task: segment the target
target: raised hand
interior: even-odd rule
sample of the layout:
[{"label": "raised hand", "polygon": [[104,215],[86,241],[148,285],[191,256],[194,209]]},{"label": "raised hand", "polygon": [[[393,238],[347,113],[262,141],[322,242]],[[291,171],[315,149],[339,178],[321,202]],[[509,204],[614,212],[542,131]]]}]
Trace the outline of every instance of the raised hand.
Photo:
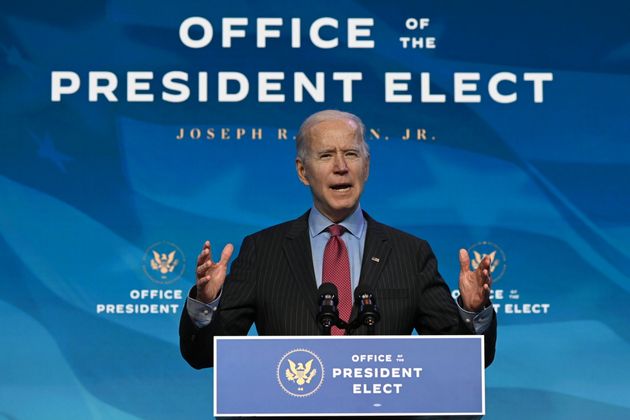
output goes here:
[{"label": "raised hand", "polygon": [[470,271],[470,258],[468,252],[464,249],[460,249],[459,254],[460,267],[459,282],[459,289],[463,304],[463,309],[472,312],[476,312],[480,311],[491,302],[489,298],[492,282],[490,267],[491,261],[490,256],[485,256],[475,271]]},{"label": "raised hand", "polygon": [[230,243],[225,246],[221,254],[221,259],[217,262],[213,262],[210,242],[206,241],[203,246],[202,250],[197,259],[196,276],[197,300],[206,303],[213,301],[218,295],[222,287],[226,277],[228,263],[232,255],[234,248]]}]

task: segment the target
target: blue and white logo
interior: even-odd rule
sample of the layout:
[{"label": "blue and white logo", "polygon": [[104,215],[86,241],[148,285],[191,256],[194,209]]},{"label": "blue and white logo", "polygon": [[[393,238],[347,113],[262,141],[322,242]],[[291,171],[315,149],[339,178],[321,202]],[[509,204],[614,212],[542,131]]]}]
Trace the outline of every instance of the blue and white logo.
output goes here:
[{"label": "blue and white logo", "polygon": [[319,390],[324,380],[324,367],[322,362],[318,355],[311,351],[306,349],[294,349],[283,356],[277,366],[277,379],[281,388],[288,394],[295,397],[307,397]]},{"label": "blue and white logo", "polygon": [[468,248],[468,252],[472,254],[471,265],[472,270],[476,270],[481,262],[486,256],[490,256],[490,271],[492,275],[493,283],[495,284],[504,276],[507,266],[507,262],[506,255],[502,249],[495,243],[487,241],[483,241],[475,244]]},{"label": "blue and white logo", "polygon": [[163,241],[152,245],[146,250],[143,261],[143,269],[146,275],[154,282],[160,284],[170,284],[175,282],[182,276],[185,269],[185,260],[184,255],[180,248],[171,242]]}]

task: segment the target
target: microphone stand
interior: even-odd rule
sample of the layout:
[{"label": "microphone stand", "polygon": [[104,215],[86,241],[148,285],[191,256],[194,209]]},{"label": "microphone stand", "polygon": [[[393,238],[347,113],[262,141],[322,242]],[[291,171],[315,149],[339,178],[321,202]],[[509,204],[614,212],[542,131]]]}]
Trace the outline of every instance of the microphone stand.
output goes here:
[{"label": "microphone stand", "polygon": [[352,323],[355,329],[359,327],[364,324],[367,328],[367,335],[375,335],[375,324],[380,321],[380,313],[373,294],[365,291],[356,291],[355,302],[358,306],[358,316]]},{"label": "microphone stand", "polygon": [[317,316],[317,321],[322,328],[322,334],[330,337],[332,326],[348,331],[355,330],[365,324],[367,331],[367,335],[375,335],[375,324],[380,321],[380,313],[374,297],[372,293],[363,291],[355,291],[355,304],[358,305],[358,316],[349,323],[339,318],[337,290],[335,286],[331,283],[325,282],[320,286],[319,293],[319,312]]},{"label": "microphone stand", "polygon": [[338,306],[337,290],[335,286],[331,284],[325,284],[320,287],[319,304],[319,312],[317,316],[317,321],[321,326],[323,335],[330,336],[332,326],[338,326],[339,322],[344,322],[339,319],[337,304]]}]

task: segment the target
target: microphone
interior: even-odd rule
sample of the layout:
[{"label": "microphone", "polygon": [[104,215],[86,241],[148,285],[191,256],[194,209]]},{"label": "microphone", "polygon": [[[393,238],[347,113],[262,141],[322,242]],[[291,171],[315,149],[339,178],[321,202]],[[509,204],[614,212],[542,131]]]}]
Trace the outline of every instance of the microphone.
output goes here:
[{"label": "microphone", "polygon": [[372,293],[362,289],[357,288],[355,291],[355,302],[358,306],[358,315],[357,320],[359,323],[367,326],[369,331],[373,333],[373,328],[376,323],[380,321],[381,316],[374,296]]},{"label": "microphone", "polygon": [[319,312],[317,316],[317,322],[324,328],[324,332],[326,335],[330,335],[330,329],[339,322],[339,316],[337,307],[338,305],[338,291],[336,286],[331,283],[323,282],[318,290],[318,298]]}]

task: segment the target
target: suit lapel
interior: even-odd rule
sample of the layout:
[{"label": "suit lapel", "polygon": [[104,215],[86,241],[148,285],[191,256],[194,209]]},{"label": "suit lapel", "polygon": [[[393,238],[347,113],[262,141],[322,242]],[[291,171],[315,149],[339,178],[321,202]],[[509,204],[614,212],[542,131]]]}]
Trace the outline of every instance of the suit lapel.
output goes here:
[{"label": "suit lapel", "polygon": [[381,224],[377,222],[364,212],[365,218],[368,224],[361,269],[361,273],[358,287],[368,291],[374,292],[377,286],[382,271],[387,262],[391,250],[391,246]]},{"label": "suit lapel", "polygon": [[304,302],[308,302],[308,309],[316,316],[318,311],[316,294],[317,290],[316,281],[314,272],[310,240],[308,234],[308,219],[309,211],[302,216],[294,221],[286,235],[283,248],[285,254],[292,274],[304,298]]},{"label": "suit lapel", "polygon": [[[309,211],[294,221],[286,235],[283,248],[290,270],[312,314],[316,317],[318,312],[317,299],[317,286],[314,272],[310,240],[308,234],[308,219]],[[387,262],[391,249],[387,236],[381,224],[377,222],[364,212],[365,219],[368,223],[359,283],[359,287],[372,292],[376,289],[382,271]],[[352,319],[356,316],[357,306],[353,305]]]},{"label": "suit lapel", "polygon": [[[379,282],[381,273],[387,262],[391,249],[387,236],[381,224],[377,222],[364,212],[365,218],[368,224],[364,248],[360,278],[357,288],[374,293]],[[351,319],[355,319],[358,314],[358,306],[355,301],[351,315]],[[360,327],[351,334],[366,334],[365,327]],[[377,302],[378,305],[378,296],[376,296]]]}]

